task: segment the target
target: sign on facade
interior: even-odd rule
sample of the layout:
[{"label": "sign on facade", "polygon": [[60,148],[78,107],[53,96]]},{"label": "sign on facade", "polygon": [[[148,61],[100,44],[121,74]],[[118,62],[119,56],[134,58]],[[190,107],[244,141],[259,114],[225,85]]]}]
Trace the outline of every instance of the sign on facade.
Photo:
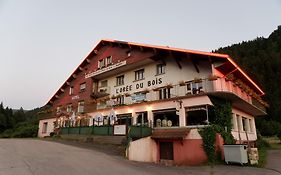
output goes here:
[{"label": "sign on facade", "polygon": [[114,135],[126,135],[126,125],[114,125]]}]

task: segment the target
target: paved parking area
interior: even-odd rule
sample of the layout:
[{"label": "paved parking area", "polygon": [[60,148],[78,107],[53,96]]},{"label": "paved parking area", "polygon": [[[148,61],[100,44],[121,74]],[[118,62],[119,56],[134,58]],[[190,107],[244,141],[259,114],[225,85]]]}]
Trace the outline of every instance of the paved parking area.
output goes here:
[{"label": "paved parking area", "polygon": [[[272,175],[281,174],[276,171],[269,169],[263,169],[251,167],[231,166],[216,166],[212,168],[208,166],[201,166],[189,167],[185,166],[177,167],[160,165],[156,164],[135,162],[126,160],[122,157],[115,154],[113,155],[93,149],[88,149],[59,143],[33,139],[0,139],[0,175],[45,175],[49,174],[56,175],[68,174],[69,175],[103,175],[108,174],[121,175],[151,175],[155,174],[168,175],[184,174],[201,175],[235,175],[239,174]],[[280,162],[280,159],[272,161],[276,161]]]}]

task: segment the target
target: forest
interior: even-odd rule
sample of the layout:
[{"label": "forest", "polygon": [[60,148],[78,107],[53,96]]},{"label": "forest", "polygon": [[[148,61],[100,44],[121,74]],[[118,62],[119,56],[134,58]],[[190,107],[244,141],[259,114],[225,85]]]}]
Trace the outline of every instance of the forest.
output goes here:
[{"label": "forest", "polygon": [[[266,94],[263,98],[270,105],[267,110],[267,116],[257,117],[256,122],[257,128],[262,135],[267,136],[277,135],[279,132],[281,136],[281,88],[279,87],[281,84],[281,25],[276,30],[272,32],[268,38],[259,37],[250,41],[246,41],[226,47],[220,48],[212,52],[223,53],[230,55],[251,78],[264,90]],[[3,102],[0,105],[0,137],[33,137],[37,136],[38,124],[39,119],[44,116],[44,111],[46,107],[37,108],[29,111],[24,111],[24,109],[14,110],[8,107],[4,107]]]},{"label": "forest", "polygon": [[255,39],[250,41],[246,41],[226,47],[220,48],[214,52],[220,53],[224,53],[229,55],[239,64],[242,69],[246,71],[249,76],[265,91],[266,95],[263,97],[265,101],[269,103],[270,106],[267,110],[267,116],[259,117],[256,120],[257,129],[261,132],[262,135],[274,135],[281,132],[281,88],[279,87],[281,84],[281,25],[276,30],[272,32],[268,38],[259,37]]}]

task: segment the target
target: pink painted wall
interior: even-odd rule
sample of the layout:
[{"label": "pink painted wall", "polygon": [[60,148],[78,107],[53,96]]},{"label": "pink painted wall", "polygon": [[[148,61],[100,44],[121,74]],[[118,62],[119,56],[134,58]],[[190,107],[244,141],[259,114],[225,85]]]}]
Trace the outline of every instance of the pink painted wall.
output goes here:
[{"label": "pink painted wall", "polygon": [[174,141],[174,163],[178,165],[196,165],[201,164],[205,162],[207,162],[207,157],[202,147],[202,143],[203,143],[201,139],[187,139],[189,140],[178,141]]}]

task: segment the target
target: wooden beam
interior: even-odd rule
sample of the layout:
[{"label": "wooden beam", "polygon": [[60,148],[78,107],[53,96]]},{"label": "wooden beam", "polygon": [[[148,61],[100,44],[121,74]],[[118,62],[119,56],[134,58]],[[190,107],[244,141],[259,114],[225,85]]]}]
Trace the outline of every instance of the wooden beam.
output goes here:
[{"label": "wooden beam", "polygon": [[192,57],[191,60],[191,61],[197,72],[197,73],[201,73],[200,72],[199,68],[196,62]]},{"label": "wooden beam", "polygon": [[169,51],[169,55],[175,60],[179,68],[182,69],[182,66],[180,62],[180,58],[177,56],[172,53],[174,52]]}]

